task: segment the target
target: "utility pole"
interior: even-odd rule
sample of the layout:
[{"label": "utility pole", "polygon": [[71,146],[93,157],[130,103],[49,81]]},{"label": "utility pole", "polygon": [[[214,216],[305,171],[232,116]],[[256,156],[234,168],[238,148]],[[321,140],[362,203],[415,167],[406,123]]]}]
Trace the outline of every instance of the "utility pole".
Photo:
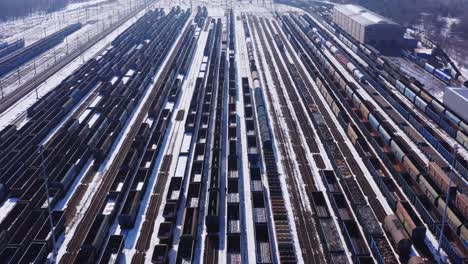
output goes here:
[{"label": "utility pole", "polygon": [[34,84],[35,89],[36,99],[39,99],[38,91],[38,87],[36,82],[36,78],[34,78],[34,82],[35,86]]},{"label": "utility pole", "polygon": [[20,67],[19,65],[17,69],[18,80],[18,84],[21,84]]},{"label": "utility pole", "polygon": [[[447,192],[445,202],[444,212],[439,237],[437,253],[438,259],[438,263],[444,263],[443,259],[441,255],[441,250],[442,238],[444,233],[447,215],[447,211],[450,194],[450,187],[452,183],[452,179],[454,171],[455,162],[455,158],[452,162],[451,167],[450,173],[448,174],[449,178],[449,183],[447,187]],[[458,150],[458,145],[453,146],[453,150],[452,154],[454,157]]]},{"label": "utility pole", "polygon": [[49,195],[48,182],[45,164],[44,155],[44,146],[41,144],[39,148],[39,153],[41,157],[41,165],[43,173],[44,187],[46,192],[47,202],[48,216],[50,227],[51,225],[52,249],[53,254],[52,256],[51,263],[55,263],[55,260],[57,255],[56,242],[53,222],[52,218],[52,214],[50,206],[50,199]]},{"label": "utility pole", "polygon": [[2,81],[0,78],[0,84],[1,98],[3,99],[4,98],[4,94],[3,89]]}]

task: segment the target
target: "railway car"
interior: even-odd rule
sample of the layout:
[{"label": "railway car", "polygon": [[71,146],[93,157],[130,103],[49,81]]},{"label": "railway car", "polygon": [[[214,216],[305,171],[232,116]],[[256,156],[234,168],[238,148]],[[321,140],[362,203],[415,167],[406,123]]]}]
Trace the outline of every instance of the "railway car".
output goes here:
[{"label": "railway car", "polygon": [[76,31],[81,28],[82,24],[81,23],[77,23],[69,26],[51,35],[36,42],[31,45],[24,48],[18,50],[0,59],[0,77],[8,73],[19,66],[35,57],[61,42],[68,35]]},{"label": "railway car", "polygon": [[416,242],[423,242],[425,236],[426,230],[425,226],[422,223],[407,201],[399,201],[396,208],[395,213],[396,215],[403,225],[404,229],[405,229],[412,240]]},{"label": "railway car", "polygon": [[451,184],[449,187],[450,181],[446,173],[434,162],[429,162],[428,165],[427,170],[426,170],[428,173],[441,189],[445,192],[448,190],[448,192],[452,197],[455,196],[457,189],[455,183],[451,182]]},{"label": "railway car", "polygon": [[[439,219],[433,219],[431,215],[437,216],[440,212],[431,204],[441,200],[430,184],[421,174],[422,169],[412,162],[410,162],[410,156],[407,156],[405,152],[407,150],[402,148],[401,143],[398,139],[390,134],[392,133],[387,133],[390,138],[390,146],[393,145],[391,157],[381,151],[381,156],[388,165],[392,174],[397,175],[399,183],[403,185],[403,188],[412,202],[417,203],[419,199],[428,198],[420,192],[420,187],[431,198],[424,202],[425,209],[418,209],[419,213],[424,215],[423,219],[430,225],[433,232],[436,229]],[[319,52],[319,51],[312,46],[312,48],[317,55],[321,64],[322,62],[325,69],[338,84],[342,90],[346,91],[347,97],[350,99],[354,98],[354,104],[355,108],[359,108],[359,106],[364,104],[360,97],[353,97],[353,92],[349,93],[347,89],[351,86],[345,82],[342,77],[333,68]],[[399,162],[407,163],[405,169],[414,169],[411,174],[416,184],[412,182],[407,182],[408,174],[399,172],[394,169],[393,165]],[[421,94],[421,89],[414,85],[408,83],[407,86],[403,84],[400,89],[403,94],[406,92],[406,96],[412,97],[412,94],[417,95],[414,91]],[[379,131],[381,119],[371,115],[372,109],[368,115],[366,112],[367,119],[373,119],[375,130]],[[452,250],[450,244],[445,244],[444,248],[450,252],[451,258],[456,260],[460,258],[459,254]],[[390,71],[391,78],[395,80],[400,80],[401,76],[394,71]],[[379,149],[383,146],[384,142],[380,142],[375,145]],[[357,116],[357,118],[366,120],[366,117]],[[386,70],[390,70],[389,66],[384,64],[384,68],[387,67]],[[360,126],[362,129],[366,130],[366,127]],[[424,106],[424,104],[420,104],[420,107]],[[429,210],[429,213],[423,210]],[[405,90],[411,89],[409,92]],[[418,204],[417,208],[421,208]],[[388,130],[381,130],[386,132]],[[423,128],[420,124],[419,127]],[[375,121],[380,121],[376,123]]]},{"label": "railway car", "polygon": [[358,263],[362,263],[363,259],[366,259],[370,257],[370,253],[365,243],[364,239],[361,235],[357,223],[354,221],[343,221],[343,229],[345,238],[349,246],[354,261]]},{"label": "railway car", "polygon": [[173,240],[173,223],[171,222],[162,222],[160,225],[160,227],[157,235],[159,240],[159,244],[164,244],[171,245]]},{"label": "railway car", "polygon": [[122,211],[118,217],[118,221],[121,228],[124,229],[129,229],[133,228],[136,217],[139,209],[141,192],[140,191],[132,190],[134,191],[130,191],[127,197],[123,206]]},{"label": "railway car", "polygon": [[409,256],[410,251],[411,249],[412,243],[405,231],[402,225],[396,216],[397,215],[391,214],[386,217],[384,226],[387,231],[388,232],[389,232],[393,242],[396,246],[397,251],[400,256]]},{"label": "railway car", "polygon": [[[162,244],[159,245],[155,245],[153,251],[152,257],[151,258],[151,262],[157,264],[165,264],[169,263],[168,250],[169,252],[168,245]],[[185,250],[185,249],[186,248],[182,249]]]},{"label": "railway car", "polygon": [[17,40],[14,42],[9,44],[5,43],[2,44],[4,44],[0,49],[0,59],[20,49],[24,48],[25,44],[24,38],[19,40]]},{"label": "railway car", "polygon": [[274,37],[274,39],[277,45],[279,50],[282,52],[284,51],[284,45],[283,41],[282,41],[280,36],[277,34],[275,34]]},{"label": "railway car", "polygon": [[124,245],[124,236],[120,235],[111,235],[108,240],[105,247],[102,255],[98,263],[102,263],[117,264],[119,263]]},{"label": "railway car", "polygon": [[[108,232],[110,226],[109,220],[109,216],[104,215],[100,213],[96,218],[91,227],[80,249],[80,255],[85,256],[91,260],[96,260],[98,256],[99,252],[102,247]],[[80,256],[77,258],[80,259]]]}]

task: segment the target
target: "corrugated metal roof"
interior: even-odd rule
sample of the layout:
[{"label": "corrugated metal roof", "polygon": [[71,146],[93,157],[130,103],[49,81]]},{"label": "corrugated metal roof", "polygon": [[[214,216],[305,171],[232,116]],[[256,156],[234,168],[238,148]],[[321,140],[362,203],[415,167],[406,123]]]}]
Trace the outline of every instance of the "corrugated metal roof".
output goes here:
[{"label": "corrugated metal roof", "polygon": [[348,4],[346,5],[335,5],[334,8],[341,13],[347,16],[361,25],[366,26],[376,24],[398,24],[391,20],[373,12],[363,7],[355,5]]}]

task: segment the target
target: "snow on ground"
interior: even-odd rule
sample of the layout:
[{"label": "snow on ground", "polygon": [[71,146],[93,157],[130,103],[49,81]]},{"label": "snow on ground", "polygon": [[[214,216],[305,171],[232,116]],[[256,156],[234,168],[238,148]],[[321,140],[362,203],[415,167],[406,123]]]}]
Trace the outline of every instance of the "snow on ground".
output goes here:
[{"label": "snow on ground", "polygon": [[20,100],[14,105],[4,112],[0,114],[0,129],[2,129],[24,113],[28,107],[35,103],[40,98],[58,85],[63,80],[77,69],[88,60],[95,57],[100,54],[105,48],[109,46],[113,39],[114,39],[125,30],[129,27],[140,17],[146,12],[142,10],[138,15],[124,23],[124,24],[101,40],[88,50],[84,51],[82,55],[81,55],[64,67],[54,75],[41,84],[34,90]]},{"label": "snow on ground", "polygon": [[[300,263],[304,262],[301,252],[302,252],[299,241],[295,219],[290,199],[289,190],[291,190],[286,181],[286,175],[281,161],[285,159],[280,152],[275,149],[275,155],[277,158],[277,164],[280,174],[280,180],[285,202],[285,205],[288,216],[290,228],[295,242],[294,245],[297,257]],[[266,71],[265,75],[267,80],[263,80],[263,83],[267,82],[272,94],[272,103],[275,105],[270,105],[269,99],[264,101],[270,111],[275,111],[275,115],[277,115],[281,123],[285,123],[284,118],[280,112],[281,107],[276,89],[270,89],[275,86],[268,68],[264,53],[261,53],[263,68]],[[305,188],[305,184],[300,174],[299,168],[297,167],[297,163],[294,163],[293,168],[293,176],[292,181],[295,181],[300,191],[299,195],[303,206],[312,216],[312,211]],[[289,140],[285,141],[289,158],[292,161],[296,160],[295,152],[292,146],[291,138],[287,136]],[[271,54],[273,46],[267,47],[262,46],[261,42],[258,41],[254,43],[259,47],[259,50],[264,52],[268,50]],[[255,35],[258,39],[260,32],[255,30]],[[293,118],[297,125],[297,119],[293,111]],[[276,138],[275,130],[272,130],[273,137]],[[257,53],[256,59],[258,63],[259,61]],[[287,92],[284,97],[289,98]],[[294,208],[297,210],[301,210],[304,208]],[[282,132],[287,134],[287,129]],[[270,116],[270,123],[273,120]],[[268,98],[265,94],[263,98]],[[285,87],[284,84],[280,87]],[[301,133],[301,140],[303,136]],[[275,64],[280,62],[274,62]]]},{"label": "snow on ground", "polygon": [[[310,120],[314,133],[316,141],[318,147],[326,167],[326,169],[334,170],[331,162],[327,157],[328,155],[323,144],[320,139],[320,138],[316,129]],[[320,177],[319,170],[316,163],[313,157],[311,163],[313,170],[314,179],[317,189],[325,192],[326,188],[322,178]],[[336,227],[339,227],[339,222],[328,196],[324,195],[326,203],[329,209],[332,218]],[[341,242],[344,247],[347,254],[347,257],[351,264],[351,254],[348,250],[342,233],[338,232],[339,237]],[[291,54],[288,51],[288,55],[296,58],[300,65],[296,65],[298,68],[301,67],[305,70],[305,66],[302,63],[297,55],[297,53]],[[319,90],[314,81],[309,74],[308,79],[312,84],[315,91],[319,91]],[[284,43],[292,49],[290,42]],[[355,153],[353,153],[355,157],[359,156]],[[354,146],[349,149],[354,150]],[[286,35],[282,31],[281,34]],[[305,107],[301,102],[303,108]],[[344,134],[345,138],[348,137]],[[324,102],[325,100],[322,98]]]},{"label": "snow on ground", "polygon": [[[2,40],[12,41],[17,39],[24,38],[27,45],[53,33],[73,23],[79,22],[83,23],[83,27],[65,38],[63,42],[55,46],[33,59],[20,66],[16,69],[0,79],[0,87],[2,90],[2,96],[12,92],[26,82],[34,78],[37,74],[41,74],[45,70],[55,65],[56,62],[64,58],[70,53],[83,48],[87,42],[113,26],[117,22],[123,19],[138,8],[142,7],[145,2],[128,3],[128,0],[120,0],[115,2],[97,5],[89,7],[77,9],[60,11],[49,14],[44,17],[37,17],[38,23],[31,23],[25,22],[20,24],[9,22],[11,25],[0,24],[1,33],[12,36]],[[132,5],[132,9],[128,8]]]},{"label": "snow on ground", "polygon": [[[244,100],[241,86],[242,82],[242,78],[250,76],[247,51],[245,40],[245,34],[242,20],[235,19],[236,39],[236,45],[237,77],[237,82],[239,89],[239,94],[236,108],[239,122],[240,138],[240,146],[241,154],[240,158],[241,166],[239,173],[241,184],[239,185],[240,203],[240,215],[241,223],[244,228],[242,228],[241,253],[243,263],[256,263],[256,246],[254,236],[254,232],[250,184],[250,177],[247,153],[247,144],[246,131],[244,107]],[[235,12],[236,18],[241,16],[240,12]]]},{"label": "snow on ground", "polygon": [[155,79],[146,90],[143,96],[139,101],[124,125],[122,130],[117,137],[106,159],[102,163],[97,171],[92,178],[92,182],[88,184],[88,187],[85,194],[77,207],[77,213],[71,224],[66,228],[62,245],[61,246],[58,251],[58,260],[66,253],[66,249],[68,244],[76,231],[76,229],[81,221],[81,219],[85,214],[89,207],[100,186],[104,176],[108,171],[129,133],[133,125],[135,124],[138,114],[143,107],[144,102],[148,100],[151,89],[155,84],[157,78],[161,73],[161,67],[157,73]]},{"label": "snow on ground", "polygon": [[[204,256],[204,252],[205,244],[207,233],[207,229],[205,224],[206,216],[206,209],[208,206],[208,186],[210,186],[211,176],[211,168],[212,152],[205,152],[204,168],[209,168],[207,173],[202,175],[202,180],[206,181],[206,183],[202,185],[200,197],[199,196],[198,213],[199,217],[198,224],[197,240],[195,244],[195,248],[193,256],[193,261],[196,263],[200,263]],[[212,94],[212,106],[208,128],[208,132],[206,142],[206,149],[211,149],[214,138],[215,114],[215,106],[217,99],[218,91],[218,87],[214,86]],[[217,19],[221,18],[221,22],[223,25],[223,29],[226,22],[225,17],[225,13],[223,9],[216,8],[212,13],[210,9],[208,9],[208,13],[213,19]],[[214,51],[217,52],[217,56],[220,56],[221,49]],[[219,59],[220,64],[224,62]],[[215,71],[219,71],[216,68]],[[213,75],[217,77],[217,74]]]},{"label": "snow on ground", "polygon": [[450,37],[449,35],[451,31],[451,28],[453,24],[456,24],[460,22],[460,20],[459,18],[449,17],[438,17],[438,19],[445,22],[445,26],[444,27],[441,31],[441,33],[442,37],[446,37],[444,38]]},{"label": "snow on ground", "polygon": [[[203,57],[198,55],[203,54],[204,45],[200,45],[200,43],[206,43],[207,33],[202,31],[200,35],[194,56],[194,60],[190,69],[188,78],[186,78],[182,85],[181,99],[175,104],[173,117],[168,128],[168,131],[162,147],[164,155],[173,155],[172,161],[167,180],[162,197],[166,197],[166,193],[172,177],[175,173],[177,168],[180,153],[183,146],[182,142],[186,136],[191,137],[191,135],[185,135],[184,126],[191,99],[194,91],[195,80],[198,75],[198,71]],[[132,230],[128,234],[125,244],[124,250],[127,263],[129,264],[136,245],[136,239],[141,229],[142,220],[137,222]],[[161,214],[166,203],[166,199],[163,198],[160,207],[155,223],[155,227],[153,231],[147,256],[151,256],[155,245],[159,243],[157,236],[160,224],[165,221]],[[185,199],[184,190],[188,190],[187,186],[189,175],[185,175],[180,195],[181,199]],[[155,169],[148,185],[148,190],[153,190],[156,180],[152,181],[158,172],[156,165]],[[175,121],[176,113],[181,110],[185,112],[183,120]],[[190,167],[191,162],[187,159],[187,168]],[[141,207],[146,207],[147,202],[143,202]],[[174,244],[177,239],[174,232]],[[182,206],[186,201],[181,201]],[[142,210],[140,207],[140,214]],[[175,260],[175,254],[173,254]]]},{"label": "snow on ground", "polygon": [[[130,0],[119,0],[115,1],[101,0],[95,0],[87,2],[75,3],[68,5],[65,9],[47,14],[37,13],[27,17],[0,23],[0,41],[6,41],[10,42],[15,40],[24,38],[27,46],[43,37],[51,34],[68,25],[79,22],[84,24],[100,22],[108,23],[109,16],[113,16],[114,22],[118,17],[118,13],[122,14],[128,11],[130,4]],[[141,5],[144,0],[139,0],[134,2],[134,6]]]},{"label": "snow on ground", "polygon": [[8,214],[15,206],[18,200],[18,198],[9,198],[1,205],[0,210],[0,224],[3,220]]},{"label": "snow on ground", "polygon": [[[396,125],[392,119],[390,119],[386,113],[373,99],[363,88],[357,90],[363,97],[363,98],[368,100],[374,104],[382,115],[386,118],[393,127],[398,131],[401,129]],[[362,85],[356,81],[338,61],[334,57],[327,49],[324,53],[329,59],[331,59],[333,64],[337,66],[340,72],[350,81],[355,83],[359,88]],[[435,241],[434,236],[431,232],[426,232],[426,242],[430,242],[430,244],[426,244],[430,247],[437,248],[438,243]],[[403,137],[410,145],[413,149],[418,150],[413,141],[409,140],[407,135],[400,131],[399,135]],[[370,186],[376,186],[375,182],[370,176],[365,173],[366,178],[368,178],[368,183],[374,183]],[[378,189],[374,189],[380,198],[379,196],[383,198],[383,194],[379,194],[381,189],[376,188]],[[419,153],[420,158],[427,160],[427,157],[423,156],[420,151],[416,151],[416,153]],[[363,169],[367,167],[363,167],[362,161],[357,163],[361,165],[360,167]],[[388,203],[382,203],[385,204],[388,208]],[[341,132],[341,127],[338,127]],[[387,201],[385,200],[379,200],[382,201]],[[361,159],[357,159],[358,161]]]},{"label": "snow on ground", "polygon": [[[77,207],[77,214],[73,220],[71,225],[66,228],[65,233],[61,238],[60,241],[61,246],[58,251],[58,258],[61,258],[66,252],[67,245],[72,237],[77,228],[81,218],[85,213],[90,205],[93,198],[99,188],[102,181],[102,176],[108,171],[130,131],[135,122],[139,112],[141,112],[144,102],[148,100],[149,95],[151,91],[162,72],[162,70],[169,57],[167,55],[161,67],[157,72],[153,81],[147,88],[142,98],[141,98],[125,124],[123,129],[118,136],[106,159],[102,163],[98,170],[93,177],[92,182],[88,184],[88,188],[85,193],[84,198]],[[174,45],[168,54],[172,53],[175,47]],[[142,11],[139,15],[144,13],[146,11]],[[180,35],[179,37],[176,39],[180,39]]]},{"label": "snow on ground", "polygon": [[[434,86],[437,91],[432,91],[434,95],[443,96],[443,88],[440,92],[440,85],[435,85],[438,83],[442,84],[442,82],[413,63],[398,57],[398,59],[401,63],[402,69],[410,68],[419,73],[417,76],[426,80],[426,91],[431,92],[428,87]],[[334,63],[349,80],[355,83],[359,87],[362,85],[354,79],[344,67],[336,60],[334,56],[330,54],[329,57]],[[439,128],[433,122],[429,121],[427,123],[442,136],[452,145],[458,144],[455,140],[448,135],[445,131]],[[428,163],[428,158],[422,154],[414,142],[410,140],[407,134],[401,131],[399,135],[403,137],[409,144],[412,149],[419,153],[422,160]],[[408,107],[415,110],[423,120],[428,120],[427,116],[420,114],[420,110],[410,103],[406,97],[400,94],[400,99],[408,103]],[[386,111],[379,106],[378,109],[390,122],[396,131],[400,131],[399,127],[394,121],[387,116]],[[358,89],[363,96],[363,97],[378,105],[368,93],[365,89]],[[340,41],[338,43],[340,47],[345,49],[350,54],[354,57],[357,57],[357,54]],[[468,152],[464,148],[460,148],[460,154],[465,157],[468,157]],[[317,24],[321,25],[321,22],[312,17]],[[395,93],[398,97],[398,91],[394,90]],[[325,29],[323,25],[321,29]],[[431,82],[431,86],[427,85]],[[413,73],[412,76],[417,75]],[[327,49],[326,53],[329,53]]]}]

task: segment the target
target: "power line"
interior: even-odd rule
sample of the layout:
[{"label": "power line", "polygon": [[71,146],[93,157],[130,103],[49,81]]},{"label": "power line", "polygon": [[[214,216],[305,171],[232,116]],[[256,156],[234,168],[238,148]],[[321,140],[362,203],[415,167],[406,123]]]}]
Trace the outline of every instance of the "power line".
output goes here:
[{"label": "power line", "polygon": [[51,225],[52,246],[52,250],[53,254],[52,256],[51,263],[55,263],[55,262],[57,255],[56,243],[55,232],[52,218],[52,214],[50,206],[49,198],[50,200],[48,185],[48,179],[46,171],[44,156],[44,146],[40,144],[39,150],[41,158],[41,165],[43,174],[44,186],[46,193],[46,200],[48,212],[48,216],[50,227]]}]

